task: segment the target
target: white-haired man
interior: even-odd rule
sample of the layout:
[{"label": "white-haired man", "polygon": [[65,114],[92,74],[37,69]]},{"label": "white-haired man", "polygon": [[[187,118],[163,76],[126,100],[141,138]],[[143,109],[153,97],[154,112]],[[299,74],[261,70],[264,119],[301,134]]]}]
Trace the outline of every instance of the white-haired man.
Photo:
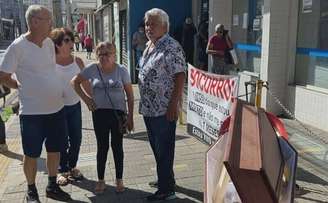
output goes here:
[{"label": "white-haired man", "polygon": [[[55,66],[55,51],[53,43],[48,37],[52,24],[52,19],[50,11],[43,6],[33,5],[26,10],[26,19],[28,26],[28,32],[22,35],[11,44],[6,51],[3,61],[0,65],[0,81],[9,87],[18,89],[20,104],[20,122],[24,160],[23,166],[28,186],[26,198],[28,203],[36,203],[40,202],[37,190],[35,185],[35,181],[37,170],[37,159],[41,153],[44,140],[47,151],[48,184],[46,190],[46,196],[58,200],[66,201],[70,199],[70,195],[62,190],[56,183],[56,179],[59,161],[59,153],[65,141],[66,125],[64,117],[63,107],[62,90],[59,78],[56,77]],[[10,77],[15,73],[17,80]]]},{"label": "white-haired man", "polygon": [[169,18],[166,12],[160,9],[155,8],[145,12],[145,29],[146,35],[149,40],[143,55],[139,63],[140,68],[139,77],[139,86],[141,98],[139,108],[139,112],[143,115],[148,134],[150,144],[154,154],[157,166],[158,189],[154,194],[147,197],[147,201],[168,200],[175,198],[175,182],[173,168],[175,146],[176,126],[176,122],[178,115],[178,107],[182,94],[184,83],[186,66],[187,67],[183,50],[179,43],[168,35],[169,27]]}]

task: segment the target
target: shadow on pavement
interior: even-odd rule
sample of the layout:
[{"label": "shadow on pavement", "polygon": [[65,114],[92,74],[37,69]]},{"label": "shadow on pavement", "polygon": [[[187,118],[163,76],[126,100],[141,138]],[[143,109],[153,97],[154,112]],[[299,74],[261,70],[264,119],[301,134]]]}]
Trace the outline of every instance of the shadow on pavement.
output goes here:
[{"label": "shadow on pavement", "polygon": [[178,192],[186,195],[187,196],[191,197],[200,201],[203,201],[203,193],[198,191],[193,190],[182,187],[178,185],[176,185],[176,192]]},{"label": "shadow on pavement", "polygon": [[[128,134],[123,138],[130,139],[145,141],[148,141],[148,136],[146,131],[144,131],[135,133]],[[180,135],[176,135],[176,141],[183,140],[183,139],[187,139],[189,138],[188,136]]]},{"label": "shadow on pavement", "polygon": [[302,168],[298,167],[297,169],[297,173],[296,174],[297,180],[306,182],[311,183],[327,186],[328,184],[328,182],[317,176],[307,171]]},{"label": "shadow on pavement", "polygon": [[15,159],[22,162],[23,160],[23,155],[21,154],[16,153],[16,152],[11,151],[7,151],[2,153],[0,153],[7,157],[11,159]]},{"label": "shadow on pavement", "polygon": [[310,202],[323,203],[327,203],[327,201],[323,201],[311,198],[307,197],[299,197],[299,199],[305,200]]},{"label": "shadow on pavement", "polygon": [[[94,189],[96,184],[96,180],[86,179],[81,180],[83,181],[76,182],[72,182],[71,184],[81,189],[86,190],[92,193],[92,196],[88,196],[87,198],[92,202],[96,203],[97,202],[122,202],[126,203],[131,202],[147,202],[146,198],[147,196],[153,194],[148,192],[127,187],[126,188],[125,192],[121,193],[116,193],[115,191],[115,187],[111,185],[106,184],[107,188],[103,194],[99,195],[94,194]],[[182,193],[195,199],[202,201],[202,193],[184,188],[179,186],[177,186],[177,192]],[[187,198],[177,198],[168,202],[185,203],[189,203],[196,202],[192,200]],[[70,202],[78,202],[74,200]]]}]

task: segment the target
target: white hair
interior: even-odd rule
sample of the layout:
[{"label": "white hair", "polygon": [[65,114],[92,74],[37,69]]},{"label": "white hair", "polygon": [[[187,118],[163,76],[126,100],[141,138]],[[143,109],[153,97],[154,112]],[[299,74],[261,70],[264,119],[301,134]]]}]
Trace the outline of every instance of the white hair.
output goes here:
[{"label": "white hair", "polygon": [[215,27],[215,32],[217,32],[222,28],[224,28],[224,25],[222,24],[217,24]]},{"label": "white hair", "polygon": [[169,21],[169,17],[167,13],[163,10],[158,8],[152,8],[154,9],[148,10],[145,14],[144,18],[145,20],[147,19],[151,16],[155,16],[159,17],[160,21],[161,21],[162,25],[166,25],[167,28],[166,32],[169,32],[170,23]]},{"label": "white hair", "polygon": [[31,21],[32,17],[36,16],[39,13],[43,10],[45,9],[46,10],[50,12],[47,8],[41,5],[30,5],[27,10],[25,14],[25,18],[27,23],[27,25],[30,29]]}]

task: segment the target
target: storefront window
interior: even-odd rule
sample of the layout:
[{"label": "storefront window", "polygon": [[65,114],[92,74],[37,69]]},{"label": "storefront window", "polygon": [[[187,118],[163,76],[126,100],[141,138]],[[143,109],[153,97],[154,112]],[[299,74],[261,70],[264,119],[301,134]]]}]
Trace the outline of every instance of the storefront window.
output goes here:
[{"label": "storefront window", "polygon": [[264,0],[234,0],[233,3],[232,29],[231,36],[235,44],[239,58],[239,69],[243,71],[247,71],[259,73],[260,72],[261,56],[262,29],[262,21]]},{"label": "storefront window", "polygon": [[297,42],[297,50],[295,74],[295,84],[301,85],[319,88],[317,89],[323,88],[324,90],[328,90],[328,39],[327,35],[328,31],[328,0],[311,0],[313,1],[300,0],[299,7],[298,35]]}]

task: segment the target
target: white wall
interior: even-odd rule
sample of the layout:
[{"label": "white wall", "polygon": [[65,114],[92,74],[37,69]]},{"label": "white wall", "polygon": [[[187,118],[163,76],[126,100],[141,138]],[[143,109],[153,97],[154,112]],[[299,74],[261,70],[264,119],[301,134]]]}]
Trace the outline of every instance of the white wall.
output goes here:
[{"label": "white wall", "polygon": [[[295,53],[291,47],[296,42],[296,34],[295,30],[297,29],[296,25],[291,25],[292,22],[295,23],[295,17],[297,20],[297,16],[294,11],[297,0],[265,0],[264,3],[263,26],[262,44],[261,67],[260,78],[269,83],[270,91],[276,95],[283,104],[286,104],[287,85],[288,83],[289,65],[293,63],[293,61],[289,61],[289,58],[295,58]],[[264,89],[262,97],[262,106],[269,111],[278,114],[282,113],[282,109]]]},{"label": "white wall", "polygon": [[214,34],[215,25],[221,23],[219,24],[224,24],[225,28],[229,30],[231,30],[232,14],[232,0],[209,0],[209,35],[210,35]]},{"label": "white wall", "polygon": [[288,95],[288,108],[294,113],[296,118],[302,122],[321,129],[328,132],[328,127],[327,123],[328,119],[328,94],[324,93],[318,91],[310,90],[302,86],[289,86],[287,91]]}]

